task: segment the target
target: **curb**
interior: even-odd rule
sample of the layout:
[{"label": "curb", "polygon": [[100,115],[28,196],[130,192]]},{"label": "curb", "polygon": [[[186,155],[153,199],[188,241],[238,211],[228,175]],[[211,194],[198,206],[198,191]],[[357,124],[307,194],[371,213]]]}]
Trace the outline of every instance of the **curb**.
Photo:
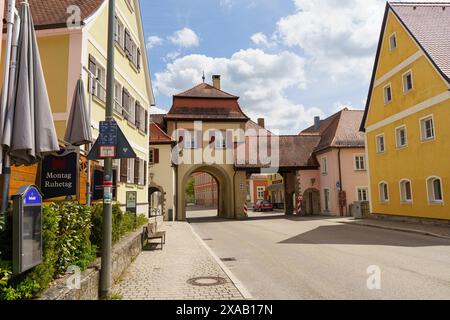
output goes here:
[{"label": "curb", "polygon": [[450,237],[426,231],[419,230],[415,229],[403,228],[399,227],[395,227],[376,225],[368,223],[342,222],[338,222],[342,224],[361,226],[369,227],[388,230],[398,231],[402,232],[418,234],[430,236],[438,238],[450,240]]},{"label": "curb", "polygon": [[245,300],[251,300],[254,298],[253,297],[248,291],[242,283],[220,259],[212,250],[202,239],[194,229],[190,223],[188,223],[189,227],[190,227],[192,232],[195,236],[206,249],[218,264],[234,285],[241,294]]}]

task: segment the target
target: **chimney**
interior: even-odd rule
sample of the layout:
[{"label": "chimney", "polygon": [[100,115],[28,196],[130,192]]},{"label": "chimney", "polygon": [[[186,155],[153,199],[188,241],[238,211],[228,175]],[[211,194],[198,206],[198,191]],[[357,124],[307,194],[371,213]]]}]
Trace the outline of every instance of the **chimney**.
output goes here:
[{"label": "chimney", "polygon": [[260,127],[265,128],[265,119],[263,118],[258,118],[257,122]]},{"label": "chimney", "polygon": [[314,128],[315,130],[319,130],[320,126],[320,118],[321,117],[318,116],[314,117]]},{"label": "chimney", "polygon": [[221,76],[219,75],[213,75],[212,77],[213,83],[213,87],[219,90],[221,90]]}]

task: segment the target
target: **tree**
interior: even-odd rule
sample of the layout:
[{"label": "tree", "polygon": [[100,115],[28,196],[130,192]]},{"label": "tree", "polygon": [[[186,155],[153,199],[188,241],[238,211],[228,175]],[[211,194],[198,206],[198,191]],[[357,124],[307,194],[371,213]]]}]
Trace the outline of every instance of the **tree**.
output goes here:
[{"label": "tree", "polygon": [[195,179],[194,177],[190,177],[187,183],[186,190],[187,201],[192,203],[195,199]]}]

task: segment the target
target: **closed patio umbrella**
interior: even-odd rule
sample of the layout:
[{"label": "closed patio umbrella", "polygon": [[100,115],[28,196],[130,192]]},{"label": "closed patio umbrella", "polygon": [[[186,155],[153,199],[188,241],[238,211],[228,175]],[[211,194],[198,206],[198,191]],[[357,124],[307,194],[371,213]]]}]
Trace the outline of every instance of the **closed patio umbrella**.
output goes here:
[{"label": "closed patio umbrella", "polygon": [[8,198],[9,186],[10,165],[33,165],[42,160],[45,154],[59,151],[59,145],[54,124],[48,95],[39,53],[34,26],[28,2],[21,2],[20,13],[20,28],[16,59],[17,63],[15,74],[11,74],[12,82],[9,89],[9,98],[1,143],[5,150],[5,163],[2,211],[5,212],[5,202]]},{"label": "closed patio umbrella", "polygon": [[86,110],[86,102],[83,81],[79,79],[76,86],[75,90],[69,118],[65,135],[65,141],[69,143],[74,146],[79,146],[92,143],[93,142],[90,122],[89,116]]}]

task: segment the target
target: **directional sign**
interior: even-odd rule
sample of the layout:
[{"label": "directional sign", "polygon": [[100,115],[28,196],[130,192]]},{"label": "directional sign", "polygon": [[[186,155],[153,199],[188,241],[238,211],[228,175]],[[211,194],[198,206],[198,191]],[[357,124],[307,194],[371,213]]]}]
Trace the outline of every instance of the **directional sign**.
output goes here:
[{"label": "directional sign", "polygon": [[[136,154],[120,128],[114,120],[112,121],[108,121],[101,123],[100,128],[100,134],[97,140],[94,145],[91,149],[88,155],[88,160],[99,160],[107,158],[122,159],[133,158],[137,158]],[[111,149],[115,149],[114,151]]]}]

